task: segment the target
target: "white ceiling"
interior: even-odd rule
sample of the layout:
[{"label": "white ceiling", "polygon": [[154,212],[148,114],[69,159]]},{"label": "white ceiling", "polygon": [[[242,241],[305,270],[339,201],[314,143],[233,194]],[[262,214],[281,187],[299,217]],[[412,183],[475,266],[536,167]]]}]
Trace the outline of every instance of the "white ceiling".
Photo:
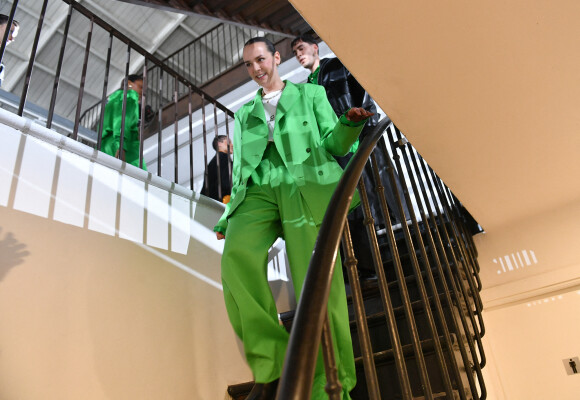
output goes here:
[{"label": "white ceiling", "polygon": [[388,0],[371,0],[365,3],[362,12],[349,12],[348,29],[335,22],[344,17],[344,10],[355,8],[350,0],[290,1],[351,71],[487,231],[516,220],[529,219],[580,201],[580,111],[580,2],[573,0],[553,2],[547,0],[467,2],[450,0],[443,2],[400,2]]}]

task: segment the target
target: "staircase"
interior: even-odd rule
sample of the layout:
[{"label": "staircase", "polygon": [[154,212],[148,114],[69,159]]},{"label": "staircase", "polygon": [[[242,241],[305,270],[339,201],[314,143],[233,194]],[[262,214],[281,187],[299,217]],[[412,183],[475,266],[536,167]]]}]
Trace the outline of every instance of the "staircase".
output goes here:
[{"label": "staircase", "polygon": [[[343,269],[348,277],[347,290],[352,340],[357,374],[357,385],[351,392],[352,400],[486,399],[486,393],[481,371],[486,362],[481,341],[484,331],[479,294],[481,287],[478,276],[477,254],[466,224],[469,220],[459,202],[402,136],[392,124],[387,131],[388,142],[379,142],[379,151],[387,152],[386,143],[391,144],[389,172],[392,183],[384,190],[391,190],[398,204],[387,206],[383,195],[384,220],[368,220],[369,237],[376,251],[373,258],[377,274],[360,279],[349,234],[345,234],[343,240]],[[362,180],[359,189],[365,216],[371,218],[366,189]],[[242,398],[251,389],[251,384],[230,388],[233,398]],[[293,330],[295,311],[281,314],[281,320],[289,331]],[[408,209],[411,215],[406,224],[388,224],[389,229],[379,229],[381,221],[404,220]],[[408,188],[401,193],[393,183],[398,175],[402,187]],[[375,164],[375,183],[378,178],[374,153],[370,160]],[[286,398],[295,398],[280,392]],[[398,218],[390,219],[394,213]],[[376,190],[384,189],[377,185]]]},{"label": "staircase", "polygon": [[[436,318],[437,331],[442,332],[444,323],[450,330],[450,341],[441,335],[439,339],[442,345],[446,368],[451,370],[453,365],[461,365],[458,376],[452,377],[452,397],[446,396],[443,376],[440,370],[425,308],[421,298],[418,282],[414,274],[402,233],[400,229],[395,233],[403,267],[405,285],[408,292],[411,308],[429,378],[433,399],[443,398],[456,399],[474,399],[470,386],[468,375],[472,368],[465,369],[459,345],[468,346],[464,328],[452,329],[460,318],[459,314],[467,311],[464,301],[452,291],[445,291],[444,281],[450,276],[441,276],[436,269],[432,269],[437,295],[442,305],[443,318]],[[374,360],[377,370],[378,381],[382,400],[399,399],[403,398],[398,382],[393,349],[388,329],[387,318],[382,306],[379,282],[375,279],[367,279],[361,282],[361,286]],[[384,262],[383,268],[387,277],[388,287],[400,341],[408,370],[413,399],[424,399],[417,363],[413,350],[412,339],[399,284],[396,276],[394,263],[383,234],[379,239]],[[357,385],[351,393],[352,400],[365,400],[369,399],[361,351],[360,339],[357,330],[352,296],[349,283],[347,289],[352,340],[357,372]],[[290,331],[295,312],[291,311],[280,315],[285,327]],[[429,291],[429,301],[432,314],[437,313],[434,302],[433,291]],[[468,325],[470,335],[474,336],[474,330]],[[451,296],[451,304],[447,303],[446,295]],[[426,272],[422,270],[422,279],[425,279]],[[464,284],[469,285],[465,277]]]},{"label": "staircase", "polygon": [[[485,331],[481,315],[482,307],[478,292],[482,289],[478,277],[477,253],[465,224],[462,206],[394,126],[389,126],[387,142],[380,142],[379,151],[390,160],[387,173],[390,183],[382,182],[374,153],[371,158],[376,185],[368,190],[377,190],[382,204],[382,220],[375,221],[370,209],[363,180],[359,183],[369,240],[373,245],[373,255],[376,278],[359,282],[352,244],[346,228],[344,238],[344,262],[347,273],[353,347],[356,357],[358,384],[352,392],[353,399],[485,399],[486,393],[481,373],[485,360],[481,339]],[[223,114],[226,134],[233,114],[172,68],[168,67],[135,44],[130,44],[129,49],[142,54],[146,61],[144,70],[153,84],[155,69],[164,71],[164,84],[159,87],[159,104],[162,109],[164,100],[173,102],[156,119],[159,131],[166,121],[163,114],[167,111],[168,120],[175,122],[182,115],[190,115],[189,131],[180,134],[176,123],[173,137],[174,181],[180,182],[178,151],[180,146],[187,147],[190,185],[193,189],[194,132],[191,121],[193,112],[198,106],[204,111],[201,126],[204,159],[207,164],[207,134],[211,126],[218,135],[218,108]],[[386,127],[385,122],[364,140],[344,176],[347,187],[340,186],[327,214],[320,235],[328,239],[327,247],[316,251],[312,262],[319,270],[330,271],[326,259],[332,259],[339,241],[349,203],[362,169]],[[301,324],[300,316],[323,315],[325,305],[321,302],[300,301],[292,334],[306,332],[311,326]],[[124,36],[74,1],[62,0],[70,4],[69,16],[75,11],[106,30],[110,37],[109,52],[114,40],[127,42]],[[87,38],[81,83],[71,138],[78,139],[81,132],[81,108],[91,36]],[[54,114],[59,78],[56,72],[51,99],[46,115],[46,128],[57,122]],[[232,398],[243,398],[251,388],[251,382],[229,388]],[[312,293],[327,292],[317,289],[321,283],[313,280],[308,275],[302,300]],[[294,350],[293,344],[301,340],[291,340],[288,355],[301,359],[317,357]],[[161,177],[162,133],[158,132],[157,174]],[[19,100],[18,115],[30,110],[25,94]],[[383,190],[391,191],[398,204],[387,206]],[[285,397],[287,389],[296,386],[292,381],[288,386],[282,376],[280,397]],[[207,102],[213,110],[213,125],[207,121],[204,106]],[[290,313],[281,317],[289,329],[294,322],[294,315]],[[184,71],[180,58],[176,57],[174,68]],[[58,61],[59,69],[64,61],[64,45]],[[291,371],[306,374],[299,368],[286,368],[284,372]],[[307,341],[313,342],[317,335],[306,334]],[[106,78],[102,89],[104,99],[108,82]],[[148,136],[141,124],[142,139]],[[104,64],[107,72],[110,66],[109,58]],[[170,89],[164,97],[161,87]],[[179,99],[186,92],[186,104]],[[30,60],[33,65],[36,43]],[[390,221],[405,221],[393,226]],[[308,307],[314,304],[317,308],[311,311]],[[36,33],[40,36],[41,22]],[[309,378],[299,377],[304,383]]]},{"label": "staircase", "polygon": [[[422,299],[419,280],[427,281],[428,273],[423,268],[419,279],[415,276],[408,247],[400,229],[395,235],[404,277],[404,286],[407,292],[412,317],[418,338],[433,398],[464,399],[476,399],[470,389],[470,379],[472,358],[468,358],[468,369],[463,361],[460,346],[468,347],[465,331],[461,325],[456,323],[460,319],[459,315],[466,312],[467,308],[461,294],[446,288],[446,281],[453,278],[435,268],[431,269],[435,289],[427,288],[427,303]],[[398,382],[394,351],[388,325],[388,318],[382,304],[379,282],[375,280],[366,280],[361,286],[374,361],[376,366],[381,399],[403,399],[402,391]],[[423,393],[423,385],[419,372],[420,367],[413,348],[413,339],[409,314],[405,310],[405,297],[402,292],[402,283],[397,279],[396,266],[383,237],[379,237],[384,269],[396,327],[408,373],[409,381],[413,399],[430,398]],[[356,327],[352,295],[349,299],[353,345],[356,360],[358,384],[351,393],[353,400],[369,399],[361,353],[360,338]],[[443,369],[437,357],[435,340],[431,331],[427,306],[432,314],[443,355]],[[450,376],[451,396],[446,394],[445,372]],[[470,336],[474,335],[473,327],[467,324],[467,328]],[[444,326],[449,330],[448,337],[442,334]],[[435,305],[435,295],[441,306],[439,311]],[[472,303],[473,299],[469,296],[467,300]],[[422,262],[420,254],[415,255]],[[463,284],[468,285],[464,276]]]}]

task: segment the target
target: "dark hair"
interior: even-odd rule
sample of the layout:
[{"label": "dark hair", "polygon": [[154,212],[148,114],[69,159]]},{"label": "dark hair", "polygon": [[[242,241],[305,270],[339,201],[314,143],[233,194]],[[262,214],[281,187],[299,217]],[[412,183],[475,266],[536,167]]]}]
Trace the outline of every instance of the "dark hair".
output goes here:
[{"label": "dark hair", "polygon": [[143,80],[143,79],[142,75],[136,74],[131,74],[127,76],[128,80],[129,81],[134,82],[138,80]]},{"label": "dark hair", "polygon": [[276,50],[274,44],[269,40],[263,37],[256,37],[249,39],[244,45],[244,47],[258,42],[265,43],[266,46],[269,52],[273,55],[275,54]]},{"label": "dark hair", "polygon": [[[9,16],[2,14],[0,14],[0,25],[4,25],[8,23],[9,17]],[[19,22],[15,20],[12,21],[14,22],[12,22],[15,27],[19,27]]]},{"label": "dark hair", "polygon": [[[136,74],[131,74],[127,76],[127,80],[130,82],[134,82],[139,80],[143,80],[143,79],[142,75]],[[124,87],[125,82],[124,79],[121,83],[121,89],[125,88]]]},{"label": "dark hair", "polygon": [[218,143],[223,141],[228,138],[227,137],[226,135],[219,135],[213,139],[212,144],[213,149],[217,152],[218,150]]},{"label": "dark hair", "polygon": [[296,44],[301,41],[306,43],[313,44],[318,44],[314,37],[308,34],[302,34],[300,35],[295,37],[292,41],[290,45],[291,49],[293,49]]}]

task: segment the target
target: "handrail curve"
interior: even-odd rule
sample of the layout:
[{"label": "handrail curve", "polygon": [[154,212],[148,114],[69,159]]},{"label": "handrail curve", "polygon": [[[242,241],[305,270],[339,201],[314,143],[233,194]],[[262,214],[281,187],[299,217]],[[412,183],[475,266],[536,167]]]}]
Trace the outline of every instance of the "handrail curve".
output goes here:
[{"label": "handrail curve", "polygon": [[364,139],[343,174],[330,201],[321,226],[307,273],[295,316],[291,333],[283,370],[278,389],[277,400],[303,400],[309,398],[313,381],[315,368],[332,276],[343,229],[351,201],[367,160],[386,129],[392,122],[387,116],[375,126]]}]

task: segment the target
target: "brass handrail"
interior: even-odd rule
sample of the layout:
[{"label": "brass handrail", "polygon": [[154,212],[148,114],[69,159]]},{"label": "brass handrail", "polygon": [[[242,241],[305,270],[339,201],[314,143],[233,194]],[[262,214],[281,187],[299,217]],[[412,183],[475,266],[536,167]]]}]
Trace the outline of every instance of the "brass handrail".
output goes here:
[{"label": "brass handrail", "polygon": [[386,117],[365,137],[341,178],[330,201],[321,226],[297,308],[278,391],[278,400],[302,400],[310,398],[310,393],[313,381],[315,368],[326,309],[333,272],[343,228],[352,198],[366,162],[385,129],[390,125],[391,121]]}]

